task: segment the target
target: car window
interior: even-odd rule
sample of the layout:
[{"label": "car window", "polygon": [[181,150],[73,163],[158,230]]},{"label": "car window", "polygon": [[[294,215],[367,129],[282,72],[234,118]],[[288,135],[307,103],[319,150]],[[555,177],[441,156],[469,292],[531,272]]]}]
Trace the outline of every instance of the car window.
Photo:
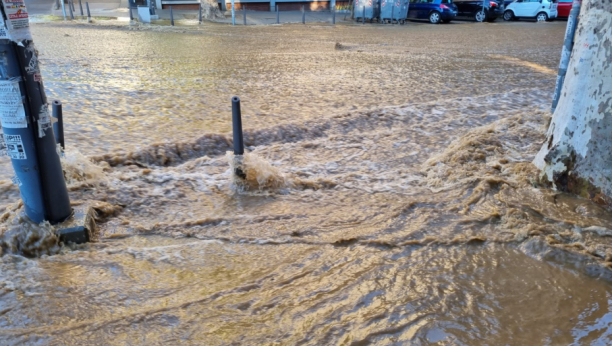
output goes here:
[{"label": "car window", "polygon": [[452,0],[442,0],[442,2],[440,3],[445,4],[451,4],[452,2]]}]

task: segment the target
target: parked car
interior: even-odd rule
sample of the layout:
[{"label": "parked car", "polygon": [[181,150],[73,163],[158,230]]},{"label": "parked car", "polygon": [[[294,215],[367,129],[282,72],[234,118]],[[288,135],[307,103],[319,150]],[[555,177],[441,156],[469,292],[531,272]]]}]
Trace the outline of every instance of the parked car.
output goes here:
[{"label": "parked car", "polygon": [[538,21],[547,21],[557,17],[557,5],[554,0],[517,0],[507,6],[504,12],[504,20],[508,21],[520,18],[532,18]]},{"label": "parked car", "polygon": [[[457,17],[470,17],[478,22],[489,21],[491,22],[495,20],[499,17],[503,16],[504,10],[503,0],[482,0],[453,0],[458,9]],[[484,12],[482,11],[484,6]]]},{"label": "parked car", "polygon": [[453,0],[410,0],[410,4],[408,12],[408,19],[428,19],[433,24],[444,23],[448,23],[457,16],[457,7],[453,2]]},{"label": "parked car", "polygon": [[560,0],[558,1],[557,14],[557,18],[568,18],[573,4],[573,0]]}]

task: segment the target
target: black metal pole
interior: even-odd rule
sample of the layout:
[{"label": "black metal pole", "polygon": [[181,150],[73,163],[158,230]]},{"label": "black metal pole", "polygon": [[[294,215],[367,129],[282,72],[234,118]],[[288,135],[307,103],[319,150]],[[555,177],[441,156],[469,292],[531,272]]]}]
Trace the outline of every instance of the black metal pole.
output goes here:
[{"label": "black metal pole", "polygon": [[571,11],[570,12],[566,29],[564,45],[559,67],[557,80],[551,110],[554,113],[558,104],[569,64],[572,50],[573,52],[574,40],[575,34],[578,22],[578,17],[580,13],[581,2],[574,0]]},{"label": "black metal pole", "polygon": [[336,14],[335,7],[332,11],[332,24],[336,25],[335,24],[336,20]]},{"label": "black metal pole", "polygon": [[70,6],[68,6],[70,10],[70,14],[71,20],[75,20],[74,19],[73,9],[71,4],[68,5]]},{"label": "black metal pole", "polygon": [[53,128],[56,139],[56,143],[60,144],[61,148],[65,150],[65,142],[63,122],[63,118],[62,103],[58,100],[54,100],[52,103],[52,116],[57,119],[57,123],[53,124]]},{"label": "black metal pole", "polygon": [[130,22],[131,21],[133,21],[134,17],[133,19],[132,9],[131,5],[128,5],[129,13]]},{"label": "black metal pole", "polygon": [[199,3],[199,24],[202,24],[202,5],[203,4]]},{"label": "black metal pole", "polygon": [[170,13],[171,25],[173,26],[175,25],[173,17],[173,10],[171,5],[170,7]]},{"label": "black metal pole", "polygon": [[76,12],[76,9],[74,5],[74,0],[71,0],[71,7],[73,12]]},{"label": "black metal pole", "polygon": [[90,10],[88,2],[86,2],[86,8],[87,12],[88,22],[91,22],[91,17]]},{"label": "black metal pole", "polygon": [[241,116],[241,112],[240,101],[239,97],[235,96],[232,99],[232,117],[233,133],[233,137],[234,155],[244,155],[244,148],[242,127]]},{"label": "black metal pole", "polygon": [[79,2],[81,17],[85,16],[84,15],[84,13],[82,4],[82,0],[79,0]]},{"label": "black metal pole", "polygon": [[279,9],[279,5],[276,5],[276,24],[280,24]]},{"label": "black metal pole", "polygon": [[60,160],[57,154],[55,137],[51,126],[44,128],[45,114],[41,111],[45,108],[49,124],[51,123],[48,111],[48,104],[40,72],[31,74],[31,67],[34,61],[38,61],[37,53],[31,40],[22,46],[17,45],[18,58],[22,72],[22,76],[32,112],[39,128],[34,130],[40,135],[34,137],[38,155],[39,165],[41,173],[42,193],[46,211],[46,220],[53,224],[61,222],[72,216],[72,210]]},{"label": "black metal pole", "polygon": [[305,24],[305,7],[303,4],[302,9],[302,15],[303,13],[302,19],[302,23]]},{"label": "black metal pole", "polygon": [[243,25],[247,25],[246,9],[246,5],[243,5]]},{"label": "black metal pole", "polygon": [[362,21],[362,25],[365,24],[365,19],[366,21],[365,14],[365,9],[366,11],[365,6],[364,4],[363,9],[362,14],[363,12]]}]

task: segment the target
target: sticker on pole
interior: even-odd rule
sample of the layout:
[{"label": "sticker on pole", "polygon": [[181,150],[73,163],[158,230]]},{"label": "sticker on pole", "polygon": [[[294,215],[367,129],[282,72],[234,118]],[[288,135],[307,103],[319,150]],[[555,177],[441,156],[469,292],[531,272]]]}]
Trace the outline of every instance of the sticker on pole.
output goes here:
[{"label": "sticker on pole", "polygon": [[0,133],[0,157],[8,156],[7,155],[7,149],[6,144],[4,140],[4,134]]},{"label": "sticker on pole", "polygon": [[18,176],[17,177],[16,175],[11,178],[12,183],[17,186],[20,187],[22,186],[22,183]]},{"label": "sticker on pole", "polygon": [[3,128],[27,128],[27,121],[18,81],[4,80],[0,82],[0,122]]},{"label": "sticker on pole", "polygon": [[52,126],[51,118],[48,104],[41,105],[41,109],[39,114],[38,123],[39,137],[41,138],[45,136],[45,131],[51,128]]},{"label": "sticker on pole", "polygon": [[21,135],[13,135],[5,134],[4,137],[7,153],[10,158],[16,160],[26,160],[27,156],[25,150],[22,140]]},{"label": "sticker on pole", "polygon": [[3,5],[7,19],[6,24],[8,34],[8,38],[15,42],[20,42],[23,40],[31,40],[31,36],[29,30],[29,17],[24,0],[2,0]]},{"label": "sticker on pole", "polygon": [[0,39],[9,39],[9,38],[5,22],[4,21],[3,16],[0,15]]}]

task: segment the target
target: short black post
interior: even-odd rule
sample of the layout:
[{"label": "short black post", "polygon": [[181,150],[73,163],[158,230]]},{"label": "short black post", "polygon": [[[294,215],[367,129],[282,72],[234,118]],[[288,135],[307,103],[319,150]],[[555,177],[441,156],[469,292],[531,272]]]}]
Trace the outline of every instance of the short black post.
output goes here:
[{"label": "short black post", "polygon": [[129,15],[130,21],[131,23],[134,19],[133,17],[132,8],[130,4],[128,7],[129,11]]},{"label": "short black post", "polygon": [[276,5],[276,24],[280,24],[279,9],[279,5]]},{"label": "short black post", "polygon": [[365,10],[365,5],[364,4],[363,9],[362,13],[363,11],[362,21],[362,25],[365,24],[365,20],[366,20],[365,16],[365,12],[366,8]]},{"label": "short black post", "polygon": [[71,0],[71,5],[73,13],[74,12],[76,12],[76,10],[74,4],[74,0]]},{"label": "short black post", "polygon": [[68,8],[69,6],[71,20],[75,20],[74,19],[73,9],[71,4],[69,4]]},{"label": "short black post", "polygon": [[82,4],[82,0],[79,0],[79,4],[80,8],[81,17],[84,17],[84,13]]},{"label": "short black post", "polygon": [[232,99],[232,117],[233,133],[233,137],[234,155],[244,155],[244,148],[242,127],[240,101],[239,97],[235,96]]},{"label": "short black post", "polygon": [[174,23],[173,15],[173,11],[172,6],[168,7],[170,8],[170,12],[171,26],[172,26],[176,25]]},{"label": "short black post", "polygon": [[199,3],[199,24],[202,24],[202,5],[203,4]]},{"label": "short black post", "polygon": [[393,25],[394,11],[394,7],[395,7],[393,3],[392,2],[391,9],[391,18],[390,22],[392,26]]},{"label": "short black post", "polygon": [[88,2],[86,2],[86,8],[87,12],[88,22],[91,22],[91,17],[90,10]]},{"label": "short black post", "polygon": [[54,100],[52,103],[52,116],[57,119],[57,122],[53,124],[53,130],[56,138],[56,142],[60,145],[62,149],[65,149],[65,142],[63,122],[63,118],[62,103],[58,100]]},{"label": "short black post", "polygon": [[336,13],[335,9],[336,8],[332,9],[332,24],[335,25],[336,19]]},{"label": "short black post", "polygon": [[302,9],[302,23],[305,24],[305,7],[303,4]]},{"label": "short black post", "polygon": [[246,27],[247,23],[246,10],[246,5],[243,5],[243,25],[245,25]]}]

